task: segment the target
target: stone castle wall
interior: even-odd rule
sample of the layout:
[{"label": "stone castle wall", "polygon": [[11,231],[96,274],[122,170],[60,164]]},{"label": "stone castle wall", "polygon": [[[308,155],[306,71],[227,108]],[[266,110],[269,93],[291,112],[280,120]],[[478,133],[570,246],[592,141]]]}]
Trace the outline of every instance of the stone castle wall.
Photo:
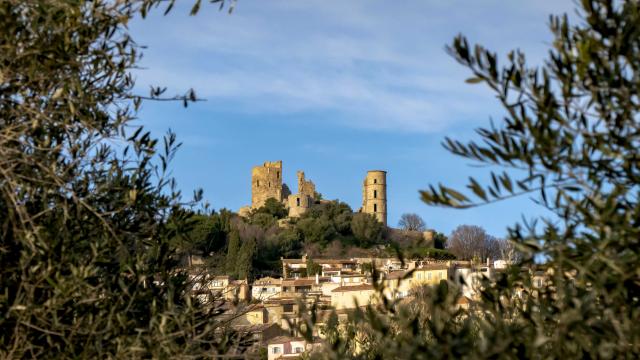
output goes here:
[{"label": "stone castle wall", "polygon": [[261,166],[257,166],[252,169],[252,203],[251,208],[254,209],[262,207],[268,198],[274,198],[278,201],[282,201],[282,161],[277,161],[273,162],[266,162]]},{"label": "stone castle wall", "polygon": [[305,179],[305,175],[303,171],[297,171],[298,185],[298,193],[296,194],[289,195],[287,201],[287,205],[289,209],[289,217],[298,217],[305,213],[315,202],[315,184],[311,181]]},{"label": "stone castle wall", "polygon": [[293,194],[288,197],[287,201],[287,205],[289,210],[288,217],[298,217],[305,213],[314,203],[314,199],[308,195],[300,194]]},{"label": "stone castle wall", "polygon": [[306,195],[311,197],[313,198],[315,197],[316,189],[315,185],[312,181],[308,180],[305,179],[305,174],[302,170],[297,172],[298,182],[298,194],[302,195]]},{"label": "stone castle wall", "polygon": [[[252,202],[250,207],[244,207],[240,209],[239,214],[244,217],[249,216],[251,210],[263,207],[268,198],[273,198],[285,205],[289,212],[289,217],[299,217],[320,200],[314,198],[317,194],[315,184],[311,181],[306,179],[303,171],[297,171],[298,189],[297,194],[290,194],[289,188],[282,181],[282,160],[273,162],[265,162],[263,165],[252,167]],[[387,188],[386,171],[378,170],[368,171],[363,183],[362,193],[363,201],[360,212],[371,214],[379,221],[385,225],[387,224]]]}]

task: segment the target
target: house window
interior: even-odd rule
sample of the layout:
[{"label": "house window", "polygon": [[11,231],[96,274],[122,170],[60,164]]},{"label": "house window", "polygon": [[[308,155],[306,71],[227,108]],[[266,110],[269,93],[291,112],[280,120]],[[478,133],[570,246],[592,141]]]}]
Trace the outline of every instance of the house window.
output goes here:
[{"label": "house window", "polygon": [[301,347],[295,347],[294,352],[297,353],[301,353],[303,352],[303,348]]},{"label": "house window", "polygon": [[429,273],[427,275],[428,280],[431,280],[432,276],[431,275],[433,274]]},{"label": "house window", "polygon": [[283,304],[283,312],[288,313],[289,313],[293,312],[293,304]]},{"label": "house window", "polygon": [[298,198],[300,197],[296,198],[296,202],[298,207],[300,206],[300,198]]},{"label": "house window", "polygon": [[272,351],[273,354],[277,354],[280,353],[280,348],[278,347],[274,347]]},{"label": "house window", "polygon": [[377,204],[374,204],[374,212],[377,212]]}]

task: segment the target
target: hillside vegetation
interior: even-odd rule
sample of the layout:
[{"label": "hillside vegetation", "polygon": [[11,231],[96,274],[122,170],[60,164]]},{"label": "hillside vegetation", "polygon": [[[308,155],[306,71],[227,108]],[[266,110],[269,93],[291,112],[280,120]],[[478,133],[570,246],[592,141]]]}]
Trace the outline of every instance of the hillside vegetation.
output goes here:
[{"label": "hillside vegetation", "polygon": [[409,257],[425,257],[454,258],[448,252],[434,248],[423,241],[422,233],[389,229],[379,222],[371,214],[355,213],[347,204],[337,201],[324,202],[311,208],[299,218],[287,218],[287,211],[281,203],[274,199],[268,199],[263,207],[253,210],[247,218],[243,218],[227,210],[206,214],[194,214],[191,220],[190,231],[173,239],[184,256],[202,256],[207,270],[215,274],[224,274],[239,278],[254,278],[264,276],[281,276],[282,269],[281,258],[299,258],[305,254],[314,258],[325,258],[368,257],[372,256],[395,257],[398,250],[402,250]]}]

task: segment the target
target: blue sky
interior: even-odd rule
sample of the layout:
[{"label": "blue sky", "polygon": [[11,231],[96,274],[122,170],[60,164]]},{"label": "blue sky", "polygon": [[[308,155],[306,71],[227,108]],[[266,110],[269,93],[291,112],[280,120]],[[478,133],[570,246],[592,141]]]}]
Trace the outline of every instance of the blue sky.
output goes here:
[{"label": "blue sky", "polygon": [[571,0],[402,1],[239,0],[232,15],[217,11],[217,6],[203,6],[198,16],[188,17],[190,1],[182,0],[167,18],[157,12],[145,20],[130,23],[131,34],[138,43],[147,46],[141,64],[144,68],[136,72],[138,90],[144,93],[150,84],[168,86],[168,93],[182,93],[191,87],[206,101],[184,108],[178,103],[144,103],[138,121],[159,136],[171,128],[184,144],[173,164],[173,173],[186,196],[201,187],[207,201],[216,209],[224,207],[235,210],[250,203],[250,168],[265,161],[284,160],[284,181],[295,191],[295,172],[302,169],[326,198],[343,200],[357,210],[361,203],[361,183],[368,169],[387,169],[389,224],[394,226],[403,212],[419,213],[430,227],[447,234],[460,224],[480,225],[496,236],[505,236],[507,227],[524,217],[542,215],[544,210],[525,198],[463,211],[428,207],[419,200],[418,190],[439,182],[462,188],[470,175],[482,178],[488,171],[447,153],[440,144],[445,136],[472,140],[475,128],[488,125],[490,118],[500,119],[502,111],[488,89],[463,83],[470,73],[446,54],[444,48],[458,32],[498,53],[503,60],[510,49],[521,48],[532,64],[541,64],[552,38],[547,26],[549,13],[574,12]]}]

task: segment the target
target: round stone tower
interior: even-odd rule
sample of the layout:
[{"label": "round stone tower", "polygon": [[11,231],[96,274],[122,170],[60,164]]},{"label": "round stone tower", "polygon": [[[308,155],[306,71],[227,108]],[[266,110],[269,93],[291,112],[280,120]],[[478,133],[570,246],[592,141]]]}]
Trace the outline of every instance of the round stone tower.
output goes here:
[{"label": "round stone tower", "polygon": [[386,171],[378,170],[372,170],[367,172],[367,175],[364,181],[363,192],[363,203],[362,212],[372,214],[383,224],[387,226],[387,190]]}]

